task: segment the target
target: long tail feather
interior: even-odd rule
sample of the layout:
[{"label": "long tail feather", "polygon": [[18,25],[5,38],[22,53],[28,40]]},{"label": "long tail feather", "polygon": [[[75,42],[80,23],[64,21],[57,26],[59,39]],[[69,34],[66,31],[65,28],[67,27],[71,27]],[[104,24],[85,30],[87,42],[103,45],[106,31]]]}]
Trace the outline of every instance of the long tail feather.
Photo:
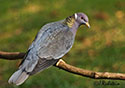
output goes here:
[{"label": "long tail feather", "polygon": [[29,76],[24,70],[23,72],[20,68],[20,70],[16,71],[10,78],[8,82],[11,84],[21,85]]}]

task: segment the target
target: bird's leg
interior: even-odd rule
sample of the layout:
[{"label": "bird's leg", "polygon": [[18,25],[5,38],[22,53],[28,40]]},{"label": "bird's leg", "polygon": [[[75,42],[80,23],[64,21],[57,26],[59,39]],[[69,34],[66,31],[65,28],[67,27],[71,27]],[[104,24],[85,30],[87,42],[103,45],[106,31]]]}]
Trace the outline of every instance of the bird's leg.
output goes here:
[{"label": "bird's leg", "polygon": [[56,64],[57,67],[61,62],[64,63],[65,63],[62,59],[59,59],[59,60]]}]

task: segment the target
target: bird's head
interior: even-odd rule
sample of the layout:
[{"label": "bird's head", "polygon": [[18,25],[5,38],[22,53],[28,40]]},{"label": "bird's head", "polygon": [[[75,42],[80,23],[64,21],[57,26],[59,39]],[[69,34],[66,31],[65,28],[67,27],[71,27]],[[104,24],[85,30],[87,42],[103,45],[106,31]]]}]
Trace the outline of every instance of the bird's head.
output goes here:
[{"label": "bird's head", "polygon": [[89,20],[86,14],[82,13],[77,13],[73,14],[74,17],[76,22],[80,25],[86,25],[89,29],[90,27]]}]

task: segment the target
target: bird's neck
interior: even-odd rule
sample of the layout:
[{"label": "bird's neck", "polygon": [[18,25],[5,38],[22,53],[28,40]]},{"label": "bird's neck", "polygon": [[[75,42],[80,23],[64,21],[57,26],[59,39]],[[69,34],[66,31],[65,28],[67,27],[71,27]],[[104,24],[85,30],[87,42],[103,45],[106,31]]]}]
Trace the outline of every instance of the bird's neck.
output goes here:
[{"label": "bird's neck", "polygon": [[75,20],[74,16],[70,16],[65,19],[65,23],[71,30],[74,35],[75,35],[77,30],[79,26],[79,25]]}]

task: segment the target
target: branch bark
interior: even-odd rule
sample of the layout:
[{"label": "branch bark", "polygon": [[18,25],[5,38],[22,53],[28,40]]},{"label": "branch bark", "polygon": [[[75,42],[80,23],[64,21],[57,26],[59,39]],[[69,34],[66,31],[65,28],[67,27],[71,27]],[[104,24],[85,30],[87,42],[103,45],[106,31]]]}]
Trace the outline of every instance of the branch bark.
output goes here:
[{"label": "branch bark", "polygon": [[[123,73],[117,73],[103,72],[97,72],[83,69],[75,67],[76,66],[72,66],[68,64],[61,59],[60,59],[55,66],[59,68],[69,72],[72,73],[86,77],[92,78],[95,79],[114,79],[121,80],[125,80],[125,74]],[[14,60],[21,59],[25,56],[25,53],[17,52],[4,52],[0,51],[0,59],[10,60]]]}]

